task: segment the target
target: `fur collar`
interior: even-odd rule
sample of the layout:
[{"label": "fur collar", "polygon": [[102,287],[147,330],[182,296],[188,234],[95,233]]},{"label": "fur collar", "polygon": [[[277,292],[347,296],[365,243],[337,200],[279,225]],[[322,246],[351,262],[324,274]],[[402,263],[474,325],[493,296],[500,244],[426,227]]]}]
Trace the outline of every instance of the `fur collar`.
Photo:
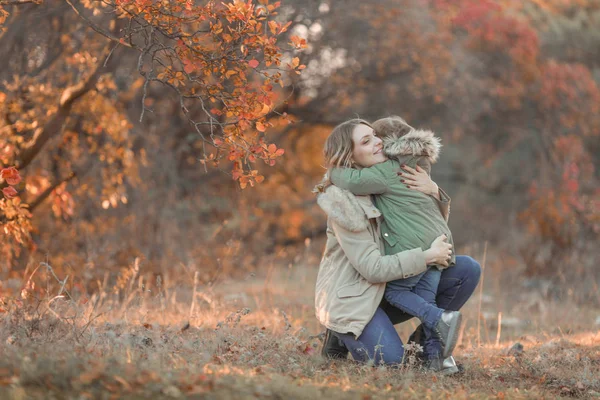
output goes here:
[{"label": "fur collar", "polygon": [[442,146],[439,138],[434,136],[433,131],[416,129],[401,137],[393,135],[383,139],[383,149],[385,154],[389,157],[397,157],[405,155],[418,156],[424,156],[428,157],[431,163],[435,163],[439,157],[440,150]]},{"label": "fur collar", "polygon": [[368,225],[368,220],[364,210],[360,203],[360,198],[347,191],[331,185],[322,190],[317,196],[317,203],[330,218],[345,229],[354,232],[359,232],[367,229]]}]

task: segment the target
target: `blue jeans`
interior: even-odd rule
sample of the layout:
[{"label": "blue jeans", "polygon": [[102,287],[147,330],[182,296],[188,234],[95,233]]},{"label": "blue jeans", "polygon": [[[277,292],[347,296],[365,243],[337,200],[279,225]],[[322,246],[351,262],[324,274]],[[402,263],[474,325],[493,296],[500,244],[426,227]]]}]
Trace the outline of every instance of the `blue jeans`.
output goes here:
[{"label": "blue jeans", "polygon": [[441,271],[434,267],[430,267],[427,271],[412,277],[391,281],[387,283],[384,297],[387,302],[399,309],[411,315],[419,318],[424,326],[424,352],[428,357],[432,359],[440,357],[442,350],[441,342],[433,330],[440,318],[444,310],[436,306],[436,300],[437,292],[441,276]]},{"label": "blue jeans", "polygon": [[[356,339],[352,333],[344,333],[334,332],[337,336],[351,352],[353,358],[358,361],[367,361],[372,360],[377,364],[382,363],[392,365],[401,363],[404,355],[404,349],[403,344],[393,325],[410,320],[413,316],[395,307],[383,300],[372,319],[365,327],[361,335]],[[456,256],[456,265],[442,271],[436,297],[436,305],[445,310],[458,311],[472,295],[480,279],[481,269],[479,263],[469,256]]]}]

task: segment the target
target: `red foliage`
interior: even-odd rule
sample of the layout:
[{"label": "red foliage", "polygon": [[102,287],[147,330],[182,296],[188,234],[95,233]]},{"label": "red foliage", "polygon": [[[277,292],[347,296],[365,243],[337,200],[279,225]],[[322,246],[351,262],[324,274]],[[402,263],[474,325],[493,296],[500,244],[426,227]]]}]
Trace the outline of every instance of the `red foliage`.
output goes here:
[{"label": "red foliage", "polygon": [[4,188],[3,187],[2,191],[5,197],[9,199],[11,199],[17,196],[18,192],[11,186],[8,187]]},{"label": "red foliage", "polygon": [[471,45],[485,51],[506,51],[513,58],[514,62],[523,66],[535,64],[539,53],[539,39],[537,33],[530,23],[507,12],[506,7],[493,0],[461,0],[457,1],[433,0],[432,3],[441,11],[448,14],[454,27],[465,30],[468,34]]},{"label": "red foliage", "polygon": [[21,181],[21,177],[18,172],[16,168],[12,167],[8,167],[10,168],[5,168],[0,171],[0,178],[4,180],[9,184],[7,185],[16,185]]}]

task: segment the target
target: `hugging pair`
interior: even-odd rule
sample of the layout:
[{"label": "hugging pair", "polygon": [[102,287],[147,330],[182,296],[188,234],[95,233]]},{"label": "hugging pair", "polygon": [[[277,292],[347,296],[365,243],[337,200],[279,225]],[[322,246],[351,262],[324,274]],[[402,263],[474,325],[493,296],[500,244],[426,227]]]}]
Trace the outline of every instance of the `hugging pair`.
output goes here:
[{"label": "hugging pair", "polygon": [[325,352],[338,340],[338,352],[351,351],[355,359],[368,359],[392,364],[402,362],[403,344],[393,329],[394,314],[404,320],[416,315],[421,321],[422,343],[428,368],[438,371],[457,372],[451,355],[457,341],[461,320],[458,310],[470,296],[478,282],[480,269],[475,260],[465,256],[455,256],[452,250],[452,236],[447,224],[450,198],[430,179],[431,165],[437,161],[441,145],[432,132],[414,129],[398,116],[378,120],[372,125],[363,120],[356,119],[340,124],[332,132],[325,143],[325,156],[329,170],[325,181],[319,187],[318,203],[328,214],[328,240],[317,279],[316,304],[317,317],[328,329]]}]

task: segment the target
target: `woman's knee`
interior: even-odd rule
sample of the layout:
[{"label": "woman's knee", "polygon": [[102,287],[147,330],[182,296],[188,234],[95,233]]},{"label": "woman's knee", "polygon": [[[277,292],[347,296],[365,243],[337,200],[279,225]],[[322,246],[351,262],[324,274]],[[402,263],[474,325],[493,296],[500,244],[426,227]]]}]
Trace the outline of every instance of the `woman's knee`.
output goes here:
[{"label": "woman's knee", "polygon": [[457,256],[457,266],[460,266],[463,270],[464,268],[465,278],[473,281],[478,282],[480,278],[482,270],[480,264],[475,259],[470,256]]},{"label": "woman's knee", "polygon": [[401,364],[403,360],[404,352],[403,348],[402,350],[397,350],[390,353],[387,353],[383,352],[382,356],[383,362],[385,365],[392,366],[397,366]]}]

